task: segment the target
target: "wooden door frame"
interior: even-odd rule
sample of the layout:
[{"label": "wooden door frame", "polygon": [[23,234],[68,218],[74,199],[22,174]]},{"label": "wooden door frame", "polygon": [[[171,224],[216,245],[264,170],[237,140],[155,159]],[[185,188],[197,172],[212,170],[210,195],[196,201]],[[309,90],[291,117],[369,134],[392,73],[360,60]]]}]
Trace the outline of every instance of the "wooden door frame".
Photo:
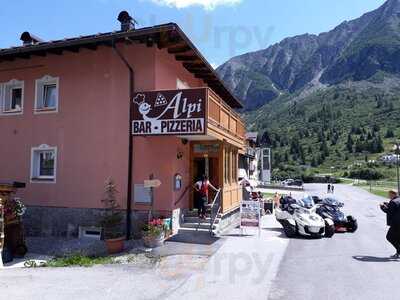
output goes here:
[{"label": "wooden door frame", "polygon": [[[221,173],[223,174],[221,171],[221,166],[223,167],[223,161],[221,165],[221,153],[224,153],[220,150],[223,148],[223,144],[221,141],[215,140],[211,140],[207,141],[191,141],[190,144],[190,158],[189,174],[192,184],[194,184],[193,180],[194,178],[194,159],[197,158],[204,158],[206,154],[210,158],[217,158],[218,162],[219,174],[218,173],[220,184],[220,188],[224,187],[223,186],[223,177],[221,180]],[[194,153],[194,145],[197,144],[204,144],[202,145],[218,144],[219,146],[218,152],[214,153]],[[189,205],[190,209],[194,209],[194,191],[192,187],[190,190],[190,203]]]}]

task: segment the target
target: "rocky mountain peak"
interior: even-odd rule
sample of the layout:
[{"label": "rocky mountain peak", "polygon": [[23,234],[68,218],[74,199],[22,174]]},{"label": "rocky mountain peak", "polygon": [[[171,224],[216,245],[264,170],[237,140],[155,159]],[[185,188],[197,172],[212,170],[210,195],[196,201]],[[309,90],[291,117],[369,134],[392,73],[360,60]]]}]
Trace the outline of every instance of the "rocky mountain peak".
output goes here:
[{"label": "rocky mountain peak", "polygon": [[367,80],[379,72],[395,74],[400,74],[400,0],[388,0],[381,7],[354,20],[343,22],[332,30],[318,35],[306,34],[284,39],[281,42],[259,51],[250,53],[233,58],[217,69],[222,78],[238,97],[242,98],[248,111],[255,109],[283,94],[292,94],[317,85],[335,85],[347,80]]}]

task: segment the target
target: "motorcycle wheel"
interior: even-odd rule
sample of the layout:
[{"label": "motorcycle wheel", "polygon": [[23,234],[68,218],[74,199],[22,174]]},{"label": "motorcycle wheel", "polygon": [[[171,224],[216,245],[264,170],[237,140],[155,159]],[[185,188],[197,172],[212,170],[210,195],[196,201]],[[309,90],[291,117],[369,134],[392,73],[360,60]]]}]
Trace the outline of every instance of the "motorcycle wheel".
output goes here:
[{"label": "motorcycle wheel", "polygon": [[358,225],[357,221],[354,217],[350,216],[348,216],[347,219],[347,227],[346,225],[348,232],[353,233],[358,229]]},{"label": "motorcycle wheel", "polygon": [[288,222],[287,221],[285,222],[281,222],[284,224],[282,224],[285,235],[289,238],[295,237],[297,235],[297,231],[296,227],[292,225]]},{"label": "motorcycle wheel", "polygon": [[326,238],[330,238],[334,235],[335,231],[335,226],[333,225],[329,225],[325,220],[325,236]]}]

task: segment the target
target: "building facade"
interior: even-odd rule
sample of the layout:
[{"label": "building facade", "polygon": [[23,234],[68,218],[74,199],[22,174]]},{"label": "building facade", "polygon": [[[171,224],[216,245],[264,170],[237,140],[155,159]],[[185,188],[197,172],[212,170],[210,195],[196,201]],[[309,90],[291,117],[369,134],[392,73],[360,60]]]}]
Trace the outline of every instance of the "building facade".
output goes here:
[{"label": "building facade", "polygon": [[[193,205],[192,183],[202,174],[208,174],[213,184],[222,189],[221,213],[228,213],[238,208],[241,194],[237,181],[238,156],[244,149],[244,125],[235,110],[242,105],[225,87],[212,68],[176,24],[168,24],[147,28],[135,29],[128,14],[123,11],[119,16],[121,31],[49,42],[43,41],[27,32],[22,35],[23,46],[0,50],[0,137],[0,179],[26,182],[26,187],[19,195],[29,207],[26,216],[27,232],[32,235],[76,236],[80,226],[96,226],[101,212],[105,181],[111,177],[117,185],[119,206],[127,215],[127,230],[135,230],[136,221],[151,212],[156,215],[171,216],[173,212],[191,209]],[[152,92],[157,98],[150,109],[154,112],[156,105],[168,107],[178,93],[192,90],[201,95],[201,128],[187,121],[178,122],[180,127],[169,122],[169,134],[140,131],[134,124],[147,124],[145,119],[138,119],[137,111],[143,112],[143,103],[134,100],[136,96]],[[149,179],[161,182],[158,187],[150,188],[147,183]]]}]

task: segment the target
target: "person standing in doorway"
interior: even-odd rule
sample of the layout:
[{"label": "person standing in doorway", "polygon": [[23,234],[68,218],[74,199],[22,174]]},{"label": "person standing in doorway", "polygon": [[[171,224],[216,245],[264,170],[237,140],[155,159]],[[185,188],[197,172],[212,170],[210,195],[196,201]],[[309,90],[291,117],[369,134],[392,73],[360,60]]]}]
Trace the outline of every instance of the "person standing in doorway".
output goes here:
[{"label": "person standing in doorway", "polygon": [[331,185],[329,184],[328,183],[327,189],[327,193],[330,193],[331,189]]},{"label": "person standing in doorway", "polygon": [[197,181],[194,185],[194,189],[196,190],[199,195],[198,200],[198,206],[197,204],[199,218],[205,219],[206,217],[206,205],[208,204],[209,188],[211,188],[215,191],[219,190],[213,186],[206,175],[202,175],[202,180]]},{"label": "person standing in doorway", "polygon": [[393,191],[389,191],[389,197],[390,201],[381,204],[380,206],[383,212],[385,212],[387,216],[387,224],[389,227],[386,238],[394,247],[396,249],[396,253],[390,257],[396,259],[400,258],[400,199],[396,191],[392,190]]}]

